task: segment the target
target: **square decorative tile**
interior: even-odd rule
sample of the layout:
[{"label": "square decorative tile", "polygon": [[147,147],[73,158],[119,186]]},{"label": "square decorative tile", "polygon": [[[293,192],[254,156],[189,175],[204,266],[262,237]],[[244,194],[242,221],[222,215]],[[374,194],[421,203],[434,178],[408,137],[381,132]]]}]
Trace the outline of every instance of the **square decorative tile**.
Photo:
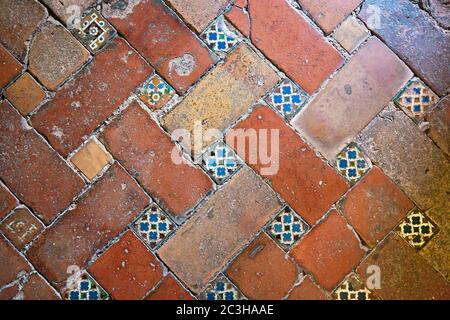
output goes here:
[{"label": "square decorative tile", "polygon": [[394,100],[397,105],[404,110],[407,114],[413,118],[419,119],[423,118],[425,114],[438,100],[437,95],[428,88],[422,81],[418,80],[414,80],[409,82],[407,86],[398,94]]},{"label": "square decorative tile", "polygon": [[211,284],[209,284],[205,291],[200,295],[200,299],[205,300],[240,300],[244,298],[241,292],[237,289],[235,285],[231,283],[229,279],[223,275],[219,275]]},{"label": "square decorative tile", "polygon": [[270,224],[267,231],[274,239],[280,246],[288,250],[298,241],[309,228],[309,225],[305,222],[290,208],[286,207],[280,212]]},{"label": "square decorative tile", "polygon": [[291,81],[288,79],[286,79],[276,88],[273,91],[266,99],[266,102],[272,106],[282,115],[289,121],[297,112],[299,112],[306,102],[308,98],[308,95]]},{"label": "square decorative tile", "polygon": [[155,74],[144,84],[139,93],[139,97],[147,106],[153,110],[161,109],[171,98],[175,93],[174,89],[168,84],[158,75]]},{"label": "square decorative tile", "polygon": [[64,300],[105,300],[109,299],[109,294],[86,272],[84,272],[71,282],[63,292],[62,296]]},{"label": "square decorative tile", "polygon": [[340,153],[337,157],[337,167],[340,172],[349,182],[353,184],[359,181],[364,174],[370,169],[371,165],[369,161],[364,154],[355,144],[351,144]]},{"label": "square decorative tile", "polygon": [[231,50],[238,42],[238,38],[236,34],[230,30],[225,21],[221,15],[213,24],[202,33],[201,38],[206,42],[208,46],[216,52],[227,52]]},{"label": "square decorative tile", "polygon": [[419,250],[425,246],[433,237],[439,230],[436,224],[429,218],[423,213],[417,209],[413,209],[413,210],[409,212],[404,220],[399,225],[396,230],[399,235],[404,239],[413,247]]},{"label": "square decorative tile", "polygon": [[377,299],[369,289],[365,286],[362,283],[356,276],[352,275],[341,283],[335,290],[332,295],[332,298],[336,300],[372,300]]},{"label": "square decorative tile", "polygon": [[235,173],[238,169],[242,167],[242,161],[237,157],[236,153],[223,142],[218,143],[213,145],[204,152],[202,159],[202,165],[211,177],[213,179],[219,184],[224,182],[228,178]]},{"label": "square decorative tile", "polygon": [[116,32],[114,28],[110,25],[108,21],[101,16],[102,15],[95,10],[92,10],[81,20],[79,29],[74,32],[75,36],[93,53],[98,51],[114,36]]},{"label": "square decorative tile", "polygon": [[166,214],[156,204],[152,204],[150,208],[142,215],[134,225],[135,230],[152,249],[157,247],[175,230],[176,226]]},{"label": "square decorative tile", "polygon": [[89,180],[93,180],[103,169],[105,166],[113,160],[112,156],[108,153],[101,143],[95,138],[85,144],[70,160]]}]

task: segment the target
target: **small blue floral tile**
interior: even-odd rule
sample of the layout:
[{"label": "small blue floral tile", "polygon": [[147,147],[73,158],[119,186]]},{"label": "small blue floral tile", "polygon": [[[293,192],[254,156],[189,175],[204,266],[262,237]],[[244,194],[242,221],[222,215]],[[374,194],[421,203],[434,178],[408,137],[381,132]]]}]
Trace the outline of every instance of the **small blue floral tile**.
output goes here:
[{"label": "small blue floral tile", "polygon": [[156,204],[152,204],[144,213],[135,223],[133,227],[139,236],[153,249],[159,247],[162,243],[176,228],[176,226],[171,220]]},{"label": "small blue floral tile", "polygon": [[64,300],[108,300],[109,296],[107,292],[86,272],[84,272],[72,279],[69,278],[67,287],[63,291],[62,296]]},{"label": "small blue floral tile", "polygon": [[213,24],[202,33],[201,37],[207,44],[211,49],[218,53],[225,52],[229,52],[238,42],[238,36],[233,32],[229,28],[225,22],[223,16],[220,16]]},{"label": "small blue floral tile", "polygon": [[304,221],[289,207],[285,207],[275,218],[268,227],[267,231],[272,238],[282,247],[287,250],[289,250],[306,232],[309,228],[308,224]]},{"label": "small blue floral tile", "polygon": [[218,184],[222,183],[231,176],[239,169],[242,167],[242,162],[237,156],[235,152],[223,142],[218,143],[213,145],[207,149],[203,155],[202,161],[202,165],[214,181],[215,180]]},{"label": "small blue floral tile", "polygon": [[433,237],[439,230],[436,224],[426,215],[417,209],[414,209],[408,213],[406,217],[399,225],[396,230],[399,235],[414,248],[418,250],[422,249]]},{"label": "small blue floral tile", "polygon": [[140,90],[139,95],[140,100],[144,102],[147,106],[153,110],[161,109],[172,97],[175,93],[174,89],[168,84],[158,75],[155,74],[146,82]]},{"label": "small blue floral tile", "polygon": [[200,296],[201,300],[240,300],[244,298],[241,292],[223,275],[219,275],[212,283],[210,283],[206,289]]},{"label": "small blue floral tile", "polygon": [[414,80],[409,82],[407,86],[399,92],[394,100],[395,104],[401,108],[411,117],[415,119],[420,119],[424,117],[425,113],[433,107],[438,100],[438,96],[420,80]]},{"label": "small blue floral tile", "polygon": [[296,113],[300,111],[305,104],[308,98],[308,95],[291,81],[289,79],[285,79],[279,86],[274,89],[270,95],[266,98],[266,102],[272,106],[282,115],[289,121]]},{"label": "small blue floral tile", "polygon": [[370,161],[366,158],[362,151],[354,144],[351,144],[340,153],[337,157],[337,167],[340,173],[352,184],[358,182],[361,178],[371,167]]}]

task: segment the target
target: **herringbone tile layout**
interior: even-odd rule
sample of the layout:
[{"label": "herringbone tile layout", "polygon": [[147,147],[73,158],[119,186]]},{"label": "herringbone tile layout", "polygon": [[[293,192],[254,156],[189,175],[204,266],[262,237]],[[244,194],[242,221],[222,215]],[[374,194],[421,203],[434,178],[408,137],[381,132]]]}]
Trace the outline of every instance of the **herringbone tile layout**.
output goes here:
[{"label": "herringbone tile layout", "polygon": [[0,295],[0,299],[59,299],[82,300],[117,299],[293,299],[450,299],[450,164],[449,160],[450,8],[443,0],[424,3],[407,0],[131,0],[77,1],[61,0],[0,0]]}]

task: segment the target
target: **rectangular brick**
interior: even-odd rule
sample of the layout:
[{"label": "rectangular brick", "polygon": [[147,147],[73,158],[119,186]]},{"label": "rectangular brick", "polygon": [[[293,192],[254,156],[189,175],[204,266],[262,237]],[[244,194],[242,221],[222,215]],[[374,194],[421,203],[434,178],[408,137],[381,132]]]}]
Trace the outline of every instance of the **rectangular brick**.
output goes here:
[{"label": "rectangular brick", "polygon": [[440,95],[444,95],[450,86],[450,35],[437,25],[435,21],[430,17],[428,13],[420,9],[410,1],[406,0],[393,1],[389,0],[365,0],[359,16],[366,24],[368,28],[378,36],[403,60],[410,66],[413,71],[431,87],[434,91]]},{"label": "rectangular brick", "polygon": [[0,91],[5,87],[12,81],[17,77],[18,77],[21,72],[23,68],[21,64],[2,46],[0,44]]},{"label": "rectangular brick", "polygon": [[[273,189],[303,218],[312,226],[348,188],[346,181],[331,167],[317,156],[313,150],[305,143],[301,139],[272,109],[266,106],[257,106],[249,117],[236,125],[227,135],[227,143],[235,149],[239,155],[243,159],[255,170],[270,182]],[[273,170],[268,171],[268,166],[260,154],[265,154],[263,149],[266,136],[262,130],[267,130],[269,135],[278,130],[279,141],[270,140],[269,144],[279,145],[279,160],[272,155],[271,162]],[[246,136],[251,137],[253,132],[257,132],[255,138],[250,141]],[[253,155],[259,155],[252,160]],[[243,150],[241,145],[245,146]]]},{"label": "rectangular brick", "polygon": [[408,117],[405,113],[390,105],[364,129],[358,137],[359,143],[369,156],[383,171],[389,177],[423,210],[436,209],[431,211],[435,222],[444,224],[447,220],[449,210],[448,195],[450,191],[450,164],[444,155],[432,142]]},{"label": "rectangular brick", "polygon": [[12,193],[8,190],[0,180],[0,219],[1,219],[7,215],[10,211],[16,207],[18,203],[17,200]]},{"label": "rectangular brick", "polygon": [[45,143],[27,123],[25,119],[16,112],[8,102],[3,101],[0,106],[0,177],[16,196],[27,205],[32,208],[35,213],[48,223],[60,212],[68,206],[73,199],[81,190],[84,184],[81,178],[60,158],[58,154]]},{"label": "rectangular brick", "polygon": [[0,236],[0,266],[2,266],[0,269],[0,288],[10,283],[18,278],[22,275],[32,270],[29,264],[4,237],[1,233]]},{"label": "rectangular brick", "polygon": [[154,287],[163,278],[163,271],[161,263],[157,260],[154,254],[150,252],[146,246],[134,235],[132,231],[127,231],[118,242],[113,244],[104,254],[100,256],[88,270],[104,289],[109,293],[112,298],[122,300],[135,300],[142,299],[146,293]]},{"label": "rectangular brick", "polygon": [[158,252],[159,256],[169,267],[192,291],[199,293],[212,277],[221,270],[224,266],[253,235],[265,225],[272,215],[281,208],[281,204],[274,193],[264,181],[247,167],[242,169],[222,188],[212,195],[204,205],[198,209],[194,216],[181,227],[174,236],[166,242]]},{"label": "rectangular brick", "polygon": [[382,42],[375,38],[371,38],[353,57],[350,61],[305,108],[291,121],[292,125],[329,160],[333,160],[336,155],[370,122],[413,75],[403,62],[394,55]]},{"label": "rectangular brick", "polygon": [[109,125],[101,135],[101,139],[114,157],[122,163],[125,167],[158,202],[164,208],[169,212],[180,218],[200,200],[212,187],[212,182],[202,170],[187,162],[176,164],[172,158],[172,152],[178,153],[182,151],[172,142],[170,137],[164,132],[145,110],[140,107],[137,102],[133,102],[122,114]]},{"label": "rectangular brick", "polygon": [[340,22],[346,17],[351,14],[351,12],[359,6],[363,0],[299,0],[300,5],[312,16],[315,21],[327,34],[331,33]]},{"label": "rectangular brick", "polygon": [[31,273],[33,274],[24,275],[23,279],[20,284],[16,284],[1,291],[0,292],[0,300],[60,300],[59,296],[57,295],[55,290],[37,273]]},{"label": "rectangular brick", "polygon": [[56,94],[53,100],[44,105],[31,119],[33,126],[39,131],[45,135],[55,149],[65,156],[79,146],[87,136],[109,116],[132,92],[136,87],[144,82],[153,70],[123,39],[117,38],[107,47],[96,55],[93,61],[80,72],[73,81],[66,83]]},{"label": "rectangular brick", "polygon": [[222,9],[226,7],[232,0],[169,0],[168,2],[172,5],[175,10],[181,15],[188,24],[195,28],[196,31],[200,33],[204,30],[209,23],[217,17]]},{"label": "rectangular brick", "polygon": [[[195,132],[195,128],[201,127],[204,132],[210,129],[217,129],[222,131],[249,109],[252,103],[263,95],[276,84],[279,79],[278,75],[246,45],[242,44],[228,56],[224,64],[219,65],[198,84],[185,99],[163,118],[163,124],[172,132],[178,129],[186,129],[191,135],[190,143],[183,140],[183,145],[192,151],[192,147],[197,143],[201,143],[203,138],[206,145],[210,144],[213,139],[200,136]],[[199,154],[201,150],[193,150],[193,154]]]},{"label": "rectangular brick", "polygon": [[309,276],[306,276],[299,285],[298,285],[291,291],[289,295],[288,300],[327,300],[327,294],[313,282]]},{"label": "rectangular brick", "polygon": [[426,114],[425,119],[429,124],[429,128],[428,135],[446,154],[450,156],[450,96],[448,95],[438,102],[438,103],[430,112]]},{"label": "rectangular brick", "polygon": [[204,74],[217,59],[200,40],[177,16],[177,15],[160,0],[140,0],[125,2],[119,0],[104,4],[103,14],[120,33],[124,35],[134,48],[138,50],[173,87],[180,92],[184,92]]},{"label": "rectangular brick", "polygon": [[249,0],[250,32],[252,42],[276,65],[293,80],[302,86],[304,90],[312,95],[330,75],[343,64],[343,59],[339,52],[330,44],[325,41],[321,34],[314,29],[286,0]]},{"label": "rectangular brick", "polygon": [[67,269],[71,264],[83,268],[97,250],[106,245],[108,241],[122,231],[149,202],[148,197],[130,176],[118,164],[114,164],[104,175],[83,197],[78,200],[73,208],[64,214],[62,218],[44,232],[33,244],[27,253],[27,256],[36,268],[53,284],[59,287],[64,286],[64,282],[68,278]]},{"label": "rectangular brick", "polygon": [[189,291],[184,288],[173,275],[169,273],[161,282],[144,300],[194,300],[194,298]]},{"label": "rectangular brick", "polygon": [[430,299],[446,300],[450,299],[450,287],[445,279],[438,273],[403,240],[395,234],[391,234],[383,243],[364,260],[356,271],[364,282],[374,273],[367,272],[369,266],[375,265],[379,267],[381,279],[380,288],[376,288],[372,289],[373,293],[384,300],[432,300]]}]

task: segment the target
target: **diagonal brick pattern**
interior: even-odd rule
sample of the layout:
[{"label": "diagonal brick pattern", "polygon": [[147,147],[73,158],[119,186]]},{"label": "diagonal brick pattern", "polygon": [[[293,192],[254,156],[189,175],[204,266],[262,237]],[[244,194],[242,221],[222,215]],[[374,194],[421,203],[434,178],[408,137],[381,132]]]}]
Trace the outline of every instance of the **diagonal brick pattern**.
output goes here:
[{"label": "diagonal brick pattern", "polygon": [[77,300],[123,299],[128,300],[259,299],[311,300],[344,299],[450,299],[449,143],[449,78],[448,15],[434,2],[419,7],[417,1],[359,0],[314,1],[310,0],[61,0],[0,1],[0,300],[15,299],[40,300],[66,299]]}]

